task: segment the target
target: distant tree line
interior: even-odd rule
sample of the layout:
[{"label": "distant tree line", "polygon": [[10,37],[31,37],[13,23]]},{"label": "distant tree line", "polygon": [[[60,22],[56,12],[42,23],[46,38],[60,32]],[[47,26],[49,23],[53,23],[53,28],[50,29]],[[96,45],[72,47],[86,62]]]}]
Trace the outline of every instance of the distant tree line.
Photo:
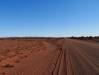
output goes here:
[{"label": "distant tree line", "polygon": [[77,37],[73,36],[69,38],[72,39],[76,39],[85,40],[98,39],[99,39],[99,36],[83,36]]}]

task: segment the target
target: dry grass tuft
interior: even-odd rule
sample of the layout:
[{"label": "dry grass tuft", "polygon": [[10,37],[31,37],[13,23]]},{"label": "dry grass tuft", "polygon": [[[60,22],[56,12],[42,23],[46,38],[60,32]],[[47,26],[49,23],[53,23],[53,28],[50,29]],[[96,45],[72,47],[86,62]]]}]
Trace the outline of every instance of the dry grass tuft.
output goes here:
[{"label": "dry grass tuft", "polygon": [[1,67],[10,68],[15,66],[11,64],[10,64],[6,64]]}]

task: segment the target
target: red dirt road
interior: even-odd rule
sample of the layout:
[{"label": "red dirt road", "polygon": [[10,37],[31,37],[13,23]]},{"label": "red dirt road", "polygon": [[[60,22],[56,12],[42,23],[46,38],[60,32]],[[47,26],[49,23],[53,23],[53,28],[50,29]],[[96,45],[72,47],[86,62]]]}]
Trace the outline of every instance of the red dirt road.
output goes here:
[{"label": "red dirt road", "polygon": [[[91,43],[82,41],[67,39],[57,39],[53,40],[32,40],[28,41],[24,40],[18,41],[12,40],[12,43],[11,41],[0,41],[0,55],[0,75],[99,75],[99,44]],[[7,43],[10,42],[9,44]],[[3,42],[3,44],[1,43]]]}]

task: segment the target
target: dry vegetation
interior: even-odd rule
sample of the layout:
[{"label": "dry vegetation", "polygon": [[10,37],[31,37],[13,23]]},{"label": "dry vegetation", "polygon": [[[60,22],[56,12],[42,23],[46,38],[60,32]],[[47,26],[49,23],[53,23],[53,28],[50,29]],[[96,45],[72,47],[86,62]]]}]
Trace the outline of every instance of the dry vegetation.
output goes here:
[{"label": "dry vegetation", "polygon": [[73,39],[74,39],[86,41],[92,42],[99,43],[99,36],[95,36],[94,37],[92,36],[83,37],[85,36],[78,37],[75,37],[73,36],[68,38]]}]

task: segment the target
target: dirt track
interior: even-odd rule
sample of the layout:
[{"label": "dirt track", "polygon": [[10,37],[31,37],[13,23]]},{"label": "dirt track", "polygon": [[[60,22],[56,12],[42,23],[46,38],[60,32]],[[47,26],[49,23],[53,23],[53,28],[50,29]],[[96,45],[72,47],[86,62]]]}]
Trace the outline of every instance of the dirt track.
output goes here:
[{"label": "dirt track", "polygon": [[[99,45],[94,43],[90,43],[81,41],[66,39],[61,39],[59,40],[53,40],[51,41],[47,40],[35,41],[29,42],[31,41],[25,42],[27,41],[21,41],[21,43],[15,42],[16,41],[12,42],[15,43],[15,44],[7,45],[9,44],[4,44],[1,46],[0,47],[1,50],[3,46],[7,48],[3,50],[7,50],[8,49],[10,50],[7,54],[6,52],[6,56],[2,55],[0,55],[0,60],[2,57],[2,60],[0,62],[0,75],[99,75]],[[13,50],[15,47],[16,43],[18,45],[20,46],[21,44],[21,47],[17,47],[15,48],[17,49]],[[25,46],[27,48],[22,48]],[[5,41],[5,43],[7,42],[9,41]],[[17,50],[19,48],[21,49]],[[11,48],[11,50],[10,49],[8,48]],[[8,64],[10,65],[5,65]],[[12,48],[13,46],[14,48]]]}]

